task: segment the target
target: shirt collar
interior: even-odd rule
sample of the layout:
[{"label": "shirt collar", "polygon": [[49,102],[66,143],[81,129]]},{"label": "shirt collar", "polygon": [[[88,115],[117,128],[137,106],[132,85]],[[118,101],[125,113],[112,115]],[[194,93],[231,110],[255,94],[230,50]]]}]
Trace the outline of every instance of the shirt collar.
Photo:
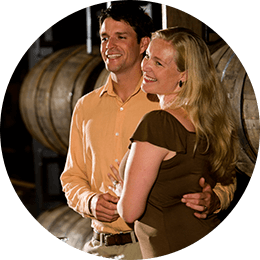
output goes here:
[{"label": "shirt collar", "polygon": [[[105,85],[104,86],[104,87],[100,93],[99,97],[102,97],[104,93],[108,93],[108,95],[113,96],[117,96],[113,89],[113,85],[111,77],[111,74],[109,74],[109,76]],[[135,95],[136,93],[140,91],[141,87],[141,84],[143,80],[143,76],[142,76],[139,81],[135,89],[135,90],[131,96]]]}]

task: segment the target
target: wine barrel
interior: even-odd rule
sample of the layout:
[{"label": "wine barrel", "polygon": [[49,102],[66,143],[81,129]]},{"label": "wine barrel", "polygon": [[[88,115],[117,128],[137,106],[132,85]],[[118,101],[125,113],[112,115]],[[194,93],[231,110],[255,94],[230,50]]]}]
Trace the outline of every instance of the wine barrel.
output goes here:
[{"label": "wine barrel", "polygon": [[69,245],[80,250],[82,250],[86,242],[88,242],[92,237],[93,231],[91,225],[91,219],[87,218],[84,218],[79,214],[74,211],[66,205],[60,205],[52,209],[46,211],[41,214],[37,219],[38,222],[53,235],[60,239],[63,238],[67,238],[69,239],[65,242]]},{"label": "wine barrel", "polygon": [[20,95],[20,107],[21,115],[26,126],[31,135],[39,142],[50,149],[61,155],[66,155],[69,141],[69,135],[70,123],[73,109],[78,99],[85,94],[93,90],[97,79],[100,73],[104,69],[104,65],[99,53],[95,51],[91,54],[87,54],[85,45],[80,46],[75,46],[60,50],[43,59],[32,68],[27,75],[22,85]]},{"label": "wine barrel", "polygon": [[233,51],[228,45],[225,45],[211,55],[216,68],[217,73],[222,83],[226,89],[233,108],[238,127],[238,132],[240,143],[240,148],[239,159],[237,164],[237,168],[251,177],[253,172],[257,156],[259,145],[259,131],[260,127],[259,120],[259,115],[256,97],[248,75],[240,61]]},{"label": "wine barrel", "polygon": [[109,71],[108,71],[104,68],[102,72],[100,74],[95,84],[94,89],[96,89],[106,84],[108,77],[110,73]]}]

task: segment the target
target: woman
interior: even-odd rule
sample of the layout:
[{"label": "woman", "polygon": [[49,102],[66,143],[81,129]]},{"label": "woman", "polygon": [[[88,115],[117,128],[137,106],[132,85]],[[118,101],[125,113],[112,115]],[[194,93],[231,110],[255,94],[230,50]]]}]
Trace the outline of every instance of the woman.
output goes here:
[{"label": "woman", "polygon": [[[181,249],[197,241],[216,227],[220,223],[216,214],[209,215],[206,220],[200,220],[193,215],[195,211],[185,206],[181,201],[183,194],[202,191],[198,184],[202,175],[213,188],[218,181],[223,185],[227,185],[233,182],[236,159],[236,146],[235,125],[232,119],[232,111],[226,94],[218,80],[208,49],[203,40],[190,30],[183,28],[172,28],[158,31],[154,33],[145,58],[142,63],[143,77],[142,90],[147,93],[156,94],[160,101],[161,110],[153,111],[144,116],[131,139],[131,147],[120,167],[120,171],[124,171],[124,183],[113,167],[112,168],[119,182],[113,189],[120,198],[117,208],[120,215],[127,222],[131,223],[135,221],[135,231],[140,243],[143,258],[151,258],[167,254]],[[110,175],[112,182],[116,180]]]}]

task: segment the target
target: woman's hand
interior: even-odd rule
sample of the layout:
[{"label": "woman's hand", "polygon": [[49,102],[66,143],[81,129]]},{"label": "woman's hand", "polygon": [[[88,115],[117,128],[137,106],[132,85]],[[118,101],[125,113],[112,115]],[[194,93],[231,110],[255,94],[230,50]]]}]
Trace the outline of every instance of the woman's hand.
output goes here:
[{"label": "woman's hand", "polygon": [[120,176],[118,170],[112,165],[110,165],[110,167],[116,178],[115,178],[109,173],[108,172],[108,177],[109,177],[113,184],[113,186],[108,186],[108,188],[114,192],[118,197],[121,197],[122,192],[123,188],[124,181],[123,180]]}]

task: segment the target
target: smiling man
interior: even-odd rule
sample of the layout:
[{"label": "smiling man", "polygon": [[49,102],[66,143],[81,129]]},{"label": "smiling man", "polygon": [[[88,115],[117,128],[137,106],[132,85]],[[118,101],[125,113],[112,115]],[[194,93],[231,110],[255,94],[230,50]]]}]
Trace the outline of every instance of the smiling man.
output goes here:
[{"label": "smiling man", "polygon": [[[141,88],[142,79],[141,64],[144,53],[149,45],[151,33],[154,30],[152,20],[136,2],[114,2],[107,10],[101,12],[100,21],[100,34],[101,42],[100,51],[106,67],[110,74],[107,84],[80,98],[75,107],[71,123],[70,142],[65,168],[61,177],[62,187],[68,201],[68,205],[84,217],[92,217],[93,239],[85,245],[84,251],[100,256],[113,258],[117,257],[127,259],[141,259],[142,257],[138,241],[136,239],[132,226],[127,224],[119,216],[117,210],[118,197],[108,188],[113,184],[108,176],[111,164],[118,168],[118,164],[122,159],[127,151],[129,144],[129,140],[141,118],[147,113],[160,107],[157,102],[151,102]],[[207,216],[210,205],[219,205],[210,202],[219,201],[208,184],[205,193],[196,194],[197,198],[190,200],[190,206]],[[221,192],[229,195],[234,193],[230,192]],[[224,199],[228,205],[230,200]]]},{"label": "smiling man", "polygon": [[116,74],[120,71],[121,74],[124,71],[128,73],[129,68],[133,68],[133,70],[136,66],[139,73],[140,52],[145,52],[145,47],[149,41],[149,37],[145,37],[141,39],[142,43],[141,49],[137,42],[136,34],[131,26],[125,22],[116,21],[112,18],[107,18],[103,23],[100,29],[101,45],[101,54],[105,64],[107,70]]},{"label": "smiling man", "polygon": [[93,239],[84,247],[84,251],[105,257],[114,257],[119,256],[126,259],[142,259],[140,248],[132,228],[119,217],[117,210],[117,197],[108,187],[112,184],[107,174],[111,171],[109,166],[113,164],[116,168],[128,149],[129,139],[143,115],[150,111],[158,108],[158,103],[149,101],[140,89],[142,81],[141,64],[145,50],[148,46],[153,28],[153,23],[150,17],[137,4],[125,2],[117,2],[100,15],[100,36],[101,42],[100,51],[106,67],[110,74],[107,83],[102,87],[82,97],[76,104],[72,119],[70,137],[70,144],[65,168],[61,178],[62,186],[68,201],[68,205],[83,216],[92,218],[92,226],[94,230]]},{"label": "smiling man", "polygon": [[101,45],[100,52],[101,50],[101,55],[105,63],[106,69],[111,72],[111,78],[113,82],[113,89],[118,96],[124,101],[134,92],[137,85],[141,77],[141,63],[143,55],[150,41],[150,36],[145,36],[140,39],[140,42],[137,41],[137,37],[136,33],[132,27],[127,23],[123,21],[117,21],[110,17],[105,19],[100,28]]}]

